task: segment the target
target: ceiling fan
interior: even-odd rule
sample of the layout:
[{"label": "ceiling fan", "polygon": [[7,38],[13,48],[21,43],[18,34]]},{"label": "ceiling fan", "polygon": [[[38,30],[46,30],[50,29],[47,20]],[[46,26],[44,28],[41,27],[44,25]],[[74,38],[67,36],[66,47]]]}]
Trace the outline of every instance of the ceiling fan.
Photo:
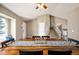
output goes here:
[{"label": "ceiling fan", "polygon": [[47,9],[47,4],[43,3],[37,3],[36,9],[40,9],[39,8],[43,9]]}]

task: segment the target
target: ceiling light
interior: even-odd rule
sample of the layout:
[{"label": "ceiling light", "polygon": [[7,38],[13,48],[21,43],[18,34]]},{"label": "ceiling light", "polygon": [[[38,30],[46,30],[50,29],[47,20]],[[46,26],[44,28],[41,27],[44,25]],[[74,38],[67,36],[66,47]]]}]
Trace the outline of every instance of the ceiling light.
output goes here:
[{"label": "ceiling light", "polygon": [[43,3],[37,3],[36,9],[40,9],[38,8],[43,9],[47,9],[47,4]]}]

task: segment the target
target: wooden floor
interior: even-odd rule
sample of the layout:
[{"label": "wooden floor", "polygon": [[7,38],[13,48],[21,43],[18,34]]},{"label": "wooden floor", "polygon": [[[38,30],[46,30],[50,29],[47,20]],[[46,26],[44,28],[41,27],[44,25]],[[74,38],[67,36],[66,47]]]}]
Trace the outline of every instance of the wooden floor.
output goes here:
[{"label": "wooden floor", "polygon": [[[0,55],[19,55],[20,53],[19,52],[20,50],[15,47],[7,47],[0,50]],[[72,55],[79,55],[79,50],[72,50]],[[48,55],[48,49],[43,49],[43,55]],[[21,47],[20,46],[20,48],[21,48]],[[44,46],[44,48],[45,48],[45,47]],[[34,49],[35,49],[35,48],[34,47]],[[32,49],[31,48],[31,50],[32,50]]]},{"label": "wooden floor", "polygon": [[10,47],[7,47],[0,50],[0,55],[19,55],[19,49],[14,48]]}]

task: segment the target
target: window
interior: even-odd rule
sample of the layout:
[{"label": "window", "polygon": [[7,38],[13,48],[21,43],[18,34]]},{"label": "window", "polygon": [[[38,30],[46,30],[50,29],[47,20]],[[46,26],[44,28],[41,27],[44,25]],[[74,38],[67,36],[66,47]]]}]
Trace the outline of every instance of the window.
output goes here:
[{"label": "window", "polygon": [[8,34],[11,34],[14,39],[16,39],[16,19],[2,13],[0,13],[0,41],[6,40],[5,36],[6,37]]},{"label": "window", "polygon": [[0,17],[0,40],[6,39],[5,38],[5,37],[7,34],[7,23],[5,18],[1,16]]}]

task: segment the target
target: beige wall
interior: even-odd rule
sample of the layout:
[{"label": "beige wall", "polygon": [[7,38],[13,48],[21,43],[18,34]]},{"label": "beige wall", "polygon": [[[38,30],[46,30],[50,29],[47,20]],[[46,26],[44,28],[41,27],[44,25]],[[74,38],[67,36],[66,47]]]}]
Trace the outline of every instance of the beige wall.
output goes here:
[{"label": "beige wall", "polygon": [[[65,25],[62,27],[66,27],[67,25],[67,20],[57,17],[51,16],[51,19],[50,16],[51,15],[42,15],[33,20],[27,22],[27,26],[28,32],[27,30],[28,34],[27,32],[28,36],[38,35],[38,25],[40,22],[45,23],[45,31],[46,35],[50,35],[50,37],[58,37],[54,30],[52,29],[50,30],[50,18],[51,20],[53,25],[53,23]],[[41,28],[40,27],[40,29],[41,29]]]},{"label": "beige wall", "polygon": [[[66,23],[68,28],[68,37],[70,37],[70,38],[78,39],[79,40],[79,8],[76,9],[68,13],[70,13],[64,16],[59,17],[57,16],[54,18],[56,23],[59,23],[59,24],[62,23],[65,26]],[[30,22],[30,21],[28,22],[30,24],[27,26],[32,25],[32,27],[30,26],[29,28],[31,28],[31,29],[29,29],[28,33],[31,35],[32,33],[31,31],[34,31],[35,30],[35,31],[38,31],[36,30],[37,24],[38,22],[45,22],[45,20],[44,20],[45,18],[44,18],[45,16],[43,16],[38,18],[39,21],[36,20],[33,20],[33,22],[32,21]],[[63,21],[63,20],[65,20]],[[36,26],[34,27],[34,26]],[[49,17],[49,16],[48,16]],[[47,17],[46,17],[47,18]],[[48,21],[49,22],[49,21]],[[34,28],[34,29],[33,28]],[[35,33],[35,32],[34,32]],[[36,34],[37,34],[37,33]]]},{"label": "beige wall", "polygon": [[14,13],[1,5],[0,6],[0,13],[6,14],[7,15],[15,19],[16,19],[16,39],[21,39],[22,37],[22,27],[21,26],[23,21],[21,17],[18,16]]},{"label": "beige wall", "polygon": [[68,19],[68,35],[71,39],[72,38],[79,40],[79,8],[78,8],[74,10],[69,14]]},{"label": "beige wall", "polygon": [[[50,20],[49,15],[43,15],[38,17],[34,20],[32,20],[27,22],[27,26],[28,30],[27,29],[28,34],[27,32],[28,36],[36,35],[40,35],[38,33],[38,25],[40,22],[45,23],[45,32],[47,36],[49,32],[50,22]],[[40,27],[40,29],[41,29],[41,28]]]},{"label": "beige wall", "polygon": [[28,21],[27,24],[27,36],[32,36],[32,29],[33,31],[32,26],[32,21]]},{"label": "beige wall", "polygon": [[61,25],[62,23],[62,27],[67,28],[67,20],[59,17],[54,17],[54,18],[56,25]]},{"label": "beige wall", "polygon": [[50,30],[50,16],[48,15],[44,15],[37,17],[38,23],[42,22],[45,23],[45,34],[48,35],[50,31],[49,28]]},{"label": "beige wall", "polygon": [[[70,11],[67,13],[63,13],[61,12],[56,14],[56,11],[54,15],[57,17],[63,18],[68,20],[68,37],[73,38],[79,40],[79,7],[75,9]],[[62,10],[63,10],[63,9],[62,8]]]},{"label": "beige wall", "polygon": [[[60,17],[54,17],[54,19],[57,25],[58,24],[63,24],[64,26],[63,27],[67,26],[68,30],[68,37],[72,38],[77,39],[79,40],[79,9],[76,9],[72,11],[67,15],[65,17],[67,18],[62,17],[64,18]],[[46,19],[44,18],[49,18],[49,15],[48,17],[46,16],[41,16],[39,17],[35,20],[27,22],[29,23],[28,26],[28,30],[29,28],[28,33],[30,36],[31,34],[34,35],[38,33],[36,31],[38,30],[35,28],[39,27],[37,26],[38,24],[36,23],[41,22],[45,22]],[[45,27],[48,28],[50,27]],[[49,22],[48,20],[47,22]],[[48,24],[47,26],[49,26]],[[46,22],[46,24],[47,24],[47,23]],[[30,25],[30,26],[29,27],[29,25]],[[31,27],[31,25],[32,25],[32,26]],[[34,29],[33,30],[33,28],[34,28]],[[47,30],[48,30],[48,29],[47,28]],[[54,36],[54,35],[53,34],[53,36]]]}]

